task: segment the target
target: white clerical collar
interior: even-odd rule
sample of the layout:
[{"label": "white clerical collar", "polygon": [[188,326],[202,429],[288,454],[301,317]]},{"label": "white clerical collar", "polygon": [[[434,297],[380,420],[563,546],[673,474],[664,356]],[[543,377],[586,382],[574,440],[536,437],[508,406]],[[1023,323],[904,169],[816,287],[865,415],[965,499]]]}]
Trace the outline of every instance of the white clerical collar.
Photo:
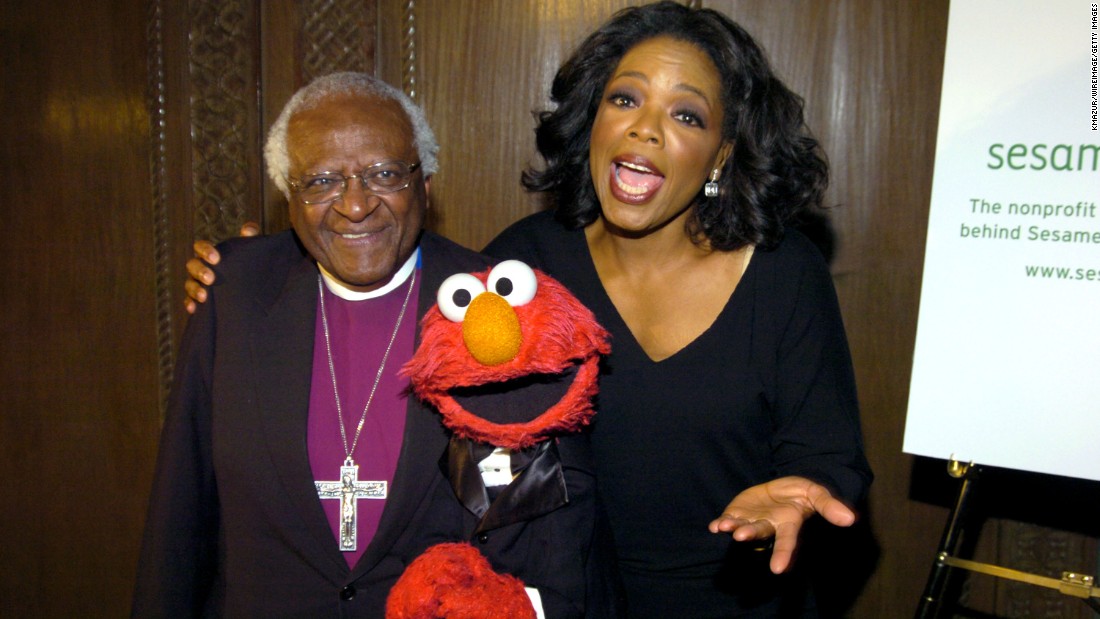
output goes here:
[{"label": "white clerical collar", "polygon": [[418,247],[388,283],[377,289],[365,292],[352,289],[339,280],[318,263],[319,268],[327,289],[336,296],[348,301],[359,301],[383,296],[403,284],[412,274],[418,262],[419,256],[419,249]]}]

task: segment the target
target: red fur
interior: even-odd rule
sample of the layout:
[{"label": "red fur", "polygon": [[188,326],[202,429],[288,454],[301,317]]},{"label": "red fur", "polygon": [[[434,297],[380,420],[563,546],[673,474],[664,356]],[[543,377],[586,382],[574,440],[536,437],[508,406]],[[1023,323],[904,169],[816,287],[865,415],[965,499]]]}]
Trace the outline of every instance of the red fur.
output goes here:
[{"label": "red fur", "polygon": [[391,591],[387,600],[386,619],[535,619],[536,614],[522,582],[513,576],[495,573],[488,561],[478,550],[466,543],[444,543],[431,547],[410,564]]},{"label": "red fur", "polygon": [[[607,332],[597,323],[593,314],[558,282],[540,271],[536,271],[538,290],[532,302],[515,308],[524,340],[514,360],[499,365],[487,366],[478,363],[470,354],[462,341],[461,323],[451,323],[434,306],[422,321],[421,344],[413,358],[404,366],[403,373],[410,377],[414,394],[438,408],[446,425],[458,435],[499,446],[517,449],[528,447],[556,433],[573,432],[587,424],[593,413],[591,399],[597,392],[598,357],[610,351]],[[513,424],[496,424],[487,421],[462,408],[449,393],[452,388],[491,384],[533,374],[558,374],[578,364],[578,371],[568,391],[561,401],[529,422]],[[489,273],[485,272],[473,274],[485,282]]]},{"label": "red fur", "polygon": [[533,420],[525,423],[501,424],[490,422],[466,410],[452,397],[446,393],[431,392],[420,396],[435,405],[443,417],[444,424],[459,436],[510,449],[525,449],[553,435],[577,431],[589,423],[594,413],[590,399],[597,392],[596,376],[598,372],[598,358],[588,358],[580,367],[565,396],[554,405]]}]

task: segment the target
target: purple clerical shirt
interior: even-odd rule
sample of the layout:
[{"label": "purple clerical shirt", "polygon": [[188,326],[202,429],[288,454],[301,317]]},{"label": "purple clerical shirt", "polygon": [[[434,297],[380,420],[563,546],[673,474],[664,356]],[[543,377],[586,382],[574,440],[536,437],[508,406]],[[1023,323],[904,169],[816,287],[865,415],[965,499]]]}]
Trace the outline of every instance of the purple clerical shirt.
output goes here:
[{"label": "purple clerical shirt", "polygon": [[[334,365],[348,447],[355,441],[356,428],[362,416],[410,285],[407,280],[382,296],[358,300],[348,300],[336,295],[325,285],[323,291]],[[357,442],[351,456],[359,467],[359,481],[387,481],[389,494],[400,490],[392,486],[401,447],[405,422],[408,380],[398,376],[399,369],[412,356],[415,338],[419,281],[418,276]],[[309,457],[314,479],[318,481],[337,481],[346,455],[341,437],[320,309],[318,304],[307,434]],[[354,567],[377,531],[386,499],[357,498],[357,550],[342,552],[349,566]],[[323,507],[338,545],[340,535],[340,499],[319,499]]]}]

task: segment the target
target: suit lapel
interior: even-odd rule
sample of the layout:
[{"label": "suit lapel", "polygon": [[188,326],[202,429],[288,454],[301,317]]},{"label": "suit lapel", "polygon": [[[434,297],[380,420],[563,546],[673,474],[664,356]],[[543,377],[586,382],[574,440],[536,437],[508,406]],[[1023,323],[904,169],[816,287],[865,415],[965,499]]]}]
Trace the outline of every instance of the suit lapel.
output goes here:
[{"label": "suit lapel", "polygon": [[[442,481],[437,464],[446,447],[448,439],[438,415],[423,405],[414,397],[410,395],[407,403],[404,435],[392,490],[385,507],[375,536],[353,570],[353,576],[358,576],[368,571],[386,555],[409,526],[416,526],[414,519],[419,507],[434,493],[436,485]],[[435,302],[435,293],[443,278],[451,274],[432,267],[443,262],[432,250],[432,243],[428,242],[427,252],[422,243],[421,268],[419,273],[417,315],[418,323]],[[400,362],[403,366],[411,357],[413,351],[406,351]],[[417,328],[416,346],[421,337]]]},{"label": "suit lapel", "polygon": [[260,313],[252,335],[253,367],[253,384],[258,413],[264,421],[260,425],[274,472],[309,536],[302,550],[304,558],[337,584],[349,570],[335,542],[316,492],[308,455],[307,430],[316,312],[318,271],[313,261],[307,257],[290,268],[284,287],[269,307]]},{"label": "suit lapel", "polygon": [[560,456],[554,439],[548,439],[532,447],[533,459],[513,482],[507,485],[490,505],[479,522],[474,535],[515,523],[532,520],[557,509],[569,501]]},{"label": "suit lapel", "polygon": [[377,532],[353,571],[353,576],[358,576],[374,567],[391,549],[408,527],[417,525],[415,517],[422,503],[434,494],[437,485],[442,480],[436,463],[446,447],[447,439],[436,416],[417,403],[411,398],[407,408],[405,430],[402,447],[391,493],[384,508]]}]

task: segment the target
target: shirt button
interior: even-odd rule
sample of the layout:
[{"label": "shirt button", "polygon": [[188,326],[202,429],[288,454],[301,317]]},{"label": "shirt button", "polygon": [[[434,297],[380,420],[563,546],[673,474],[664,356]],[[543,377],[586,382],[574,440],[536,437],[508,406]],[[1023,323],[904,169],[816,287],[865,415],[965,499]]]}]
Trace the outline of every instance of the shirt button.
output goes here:
[{"label": "shirt button", "polygon": [[480,533],[477,538],[478,542],[482,544],[486,544],[488,542],[489,538],[488,534],[486,533]]},{"label": "shirt button", "polygon": [[340,595],[341,600],[345,601],[349,601],[353,599],[357,592],[354,586],[348,585],[341,590]]}]

